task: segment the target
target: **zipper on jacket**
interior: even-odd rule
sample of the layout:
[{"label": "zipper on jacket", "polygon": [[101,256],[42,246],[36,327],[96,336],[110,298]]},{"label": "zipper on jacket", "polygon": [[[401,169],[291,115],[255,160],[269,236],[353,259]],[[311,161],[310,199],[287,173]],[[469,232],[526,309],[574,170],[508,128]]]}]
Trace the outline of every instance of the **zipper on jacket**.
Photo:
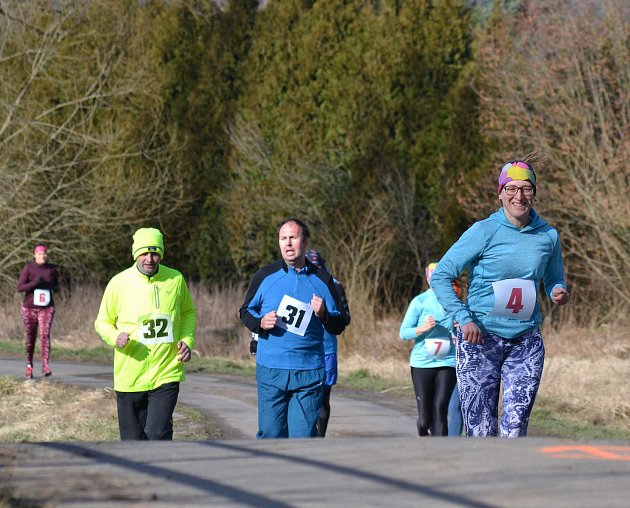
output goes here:
[{"label": "zipper on jacket", "polygon": [[154,298],[155,308],[158,309],[160,308],[159,291],[158,286],[156,283],[154,286]]}]

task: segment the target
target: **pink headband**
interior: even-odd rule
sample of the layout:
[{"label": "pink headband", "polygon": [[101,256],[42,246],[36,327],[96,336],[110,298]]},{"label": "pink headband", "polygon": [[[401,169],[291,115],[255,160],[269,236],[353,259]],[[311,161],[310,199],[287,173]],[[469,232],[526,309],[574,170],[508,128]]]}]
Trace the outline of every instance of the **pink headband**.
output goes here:
[{"label": "pink headband", "polygon": [[40,252],[42,252],[46,253],[47,251],[47,250],[46,246],[42,245],[37,245],[34,249],[34,254],[36,254]]}]

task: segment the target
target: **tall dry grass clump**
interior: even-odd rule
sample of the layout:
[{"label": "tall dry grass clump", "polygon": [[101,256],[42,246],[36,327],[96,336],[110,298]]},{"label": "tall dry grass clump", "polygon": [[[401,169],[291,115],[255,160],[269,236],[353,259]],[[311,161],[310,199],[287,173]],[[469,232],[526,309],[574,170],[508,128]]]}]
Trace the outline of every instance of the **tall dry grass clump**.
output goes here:
[{"label": "tall dry grass clump", "polygon": [[[190,290],[197,309],[196,348],[197,353],[203,356],[218,356],[238,358],[248,358],[249,333],[239,320],[238,311],[245,293],[244,287],[236,286],[209,289],[201,284],[190,284]],[[52,330],[53,347],[90,348],[102,346],[103,342],[95,332],[94,325],[103,294],[104,288],[97,285],[85,284],[77,284],[55,296],[56,312]],[[24,330],[20,315],[21,294],[5,298],[0,303],[0,338],[23,341]]]},{"label": "tall dry grass clump", "polygon": [[543,379],[540,388],[539,397],[556,412],[571,421],[626,430],[630,429],[630,370],[627,363],[630,358],[630,337],[625,316],[620,316],[617,320],[600,326],[595,319],[589,327],[575,325],[575,321],[558,329],[548,327],[544,334],[546,351],[546,356]]},{"label": "tall dry grass clump", "polygon": [[115,397],[112,390],[86,390],[75,387],[45,382],[40,383],[26,382],[6,377],[0,377],[0,441],[45,442],[77,440],[82,441],[111,441],[119,439]]},{"label": "tall dry grass clump", "polygon": [[249,357],[250,332],[241,323],[238,312],[243,301],[246,289],[239,285],[208,288],[201,284],[193,284],[190,289],[197,311],[196,342],[196,351],[203,356],[215,356],[242,359]]},{"label": "tall dry grass clump", "polygon": [[56,301],[56,313],[54,325],[54,333],[57,344],[70,347],[84,347],[88,348],[99,346],[101,342],[95,332],[93,324],[98,312],[104,288],[94,284],[74,285],[70,291],[63,292]]},{"label": "tall dry grass clump", "polygon": [[[99,346],[101,342],[94,330],[93,324],[97,314],[104,288],[90,284],[78,284],[68,288],[62,288],[61,292],[55,295],[55,316],[52,329],[53,345],[68,347],[90,348]],[[23,340],[24,334],[24,328],[20,314],[20,308],[23,294],[16,294],[11,296],[5,295],[0,302],[0,335],[1,339],[18,340]]]}]

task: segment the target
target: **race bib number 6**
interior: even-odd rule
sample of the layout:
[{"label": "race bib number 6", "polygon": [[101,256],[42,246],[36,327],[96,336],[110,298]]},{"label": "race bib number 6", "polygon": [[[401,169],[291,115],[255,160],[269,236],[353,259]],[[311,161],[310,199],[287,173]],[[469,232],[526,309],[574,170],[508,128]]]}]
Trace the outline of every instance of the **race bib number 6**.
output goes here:
[{"label": "race bib number 6", "polygon": [[526,320],[530,319],[534,309],[536,301],[536,290],[534,281],[525,279],[508,279],[492,283],[494,292],[495,300],[492,315],[510,319]]},{"label": "race bib number 6", "polygon": [[39,306],[46,306],[50,303],[51,299],[50,289],[34,289],[33,300],[34,305]]},{"label": "race bib number 6", "polygon": [[309,303],[305,303],[289,296],[285,295],[281,301],[277,313],[278,318],[276,324],[277,326],[300,336],[304,336],[312,315],[313,310]]},{"label": "race bib number 6", "polygon": [[147,345],[174,342],[173,326],[171,315],[155,313],[146,315],[140,317],[138,322],[139,328],[139,341]]}]

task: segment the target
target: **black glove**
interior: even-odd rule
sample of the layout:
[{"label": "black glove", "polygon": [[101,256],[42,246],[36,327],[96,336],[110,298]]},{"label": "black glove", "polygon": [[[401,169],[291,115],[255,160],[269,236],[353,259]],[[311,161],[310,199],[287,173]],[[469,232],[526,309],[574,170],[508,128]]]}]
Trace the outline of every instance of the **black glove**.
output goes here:
[{"label": "black glove", "polygon": [[257,334],[252,333],[252,336],[249,347],[249,350],[252,355],[256,355],[257,352],[258,336]]},{"label": "black glove", "polygon": [[42,285],[45,281],[41,276],[37,278],[35,282],[35,285],[38,286]]}]

